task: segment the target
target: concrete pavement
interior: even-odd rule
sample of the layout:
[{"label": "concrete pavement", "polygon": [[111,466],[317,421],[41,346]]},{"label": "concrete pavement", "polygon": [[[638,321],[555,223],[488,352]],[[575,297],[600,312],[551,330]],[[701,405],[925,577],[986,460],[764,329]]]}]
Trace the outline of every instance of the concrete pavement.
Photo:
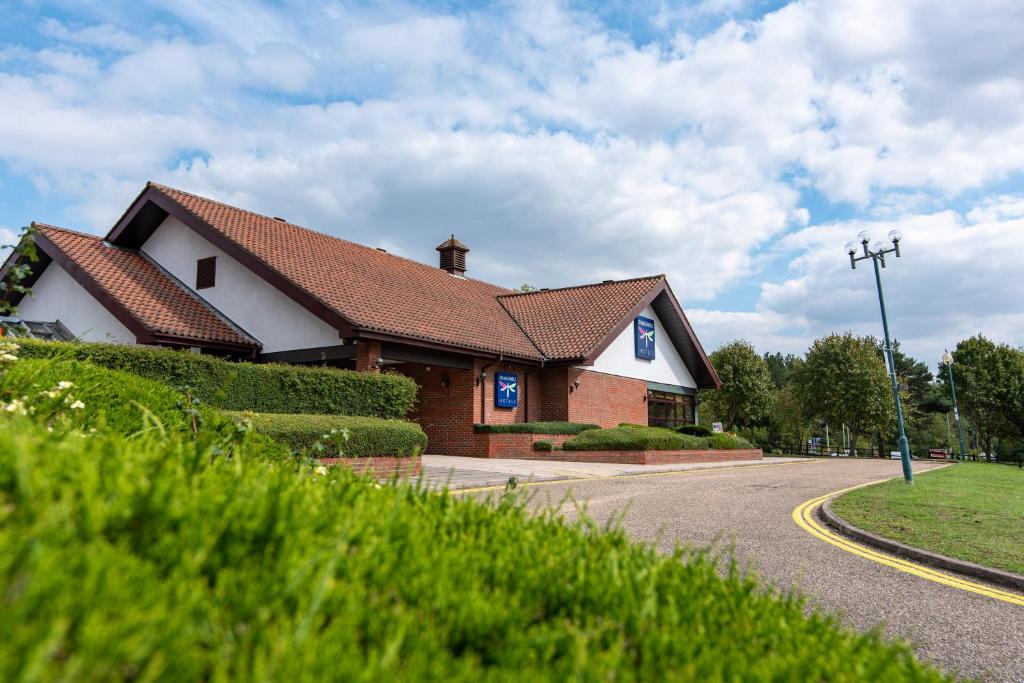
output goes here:
[{"label": "concrete pavement", "polygon": [[[626,510],[622,523],[628,533],[638,540],[656,544],[667,553],[678,543],[702,546],[732,547],[741,563],[751,566],[766,583],[784,591],[794,587],[809,597],[812,605],[840,617],[849,626],[867,631],[882,623],[888,635],[910,638],[922,657],[932,660],[950,672],[997,681],[1024,681],[1024,608],[908,574],[848,552],[815,538],[792,520],[792,511],[805,501],[836,490],[900,474],[897,461],[830,460],[766,467],[688,471],[649,477],[627,477],[566,482],[551,481],[530,489],[532,506],[560,505],[568,491],[576,501],[587,503],[587,513],[601,523]],[[575,504],[562,504],[561,512],[570,519],[578,514]],[[915,462],[917,473],[936,466]]]},{"label": "concrete pavement", "polygon": [[425,455],[422,459],[422,478],[431,488],[461,489],[504,485],[511,476],[521,483],[589,478],[598,478],[677,471],[689,471],[715,468],[753,466],[774,463],[806,460],[798,458],[767,458],[763,460],[741,460],[710,463],[701,463],[658,465],[642,465],[546,461],[519,459],[494,459],[433,455]]}]

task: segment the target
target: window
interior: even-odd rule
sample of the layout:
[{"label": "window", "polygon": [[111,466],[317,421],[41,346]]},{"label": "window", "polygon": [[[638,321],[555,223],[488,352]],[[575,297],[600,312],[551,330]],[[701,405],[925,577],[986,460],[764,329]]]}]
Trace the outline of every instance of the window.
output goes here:
[{"label": "window", "polygon": [[196,275],[196,290],[200,289],[211,288],[215,286],[216,274],[216,257],[205,257],[197,260]]},{"label": "window", "polygon": [[694,424],[694,397],[692,396],[660,391],[648,390],[648,422],[650,426],[675,427],[684,424]]}]

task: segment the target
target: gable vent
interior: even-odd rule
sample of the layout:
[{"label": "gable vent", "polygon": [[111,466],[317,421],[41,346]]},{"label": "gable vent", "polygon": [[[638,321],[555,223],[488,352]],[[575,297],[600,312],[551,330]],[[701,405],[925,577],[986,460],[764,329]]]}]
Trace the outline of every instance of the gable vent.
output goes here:
[{"label": "gable vent", "polygon": [[216,282],[216,257],[205,257],[197,260],[196,275],[196,290],[214,287]]}]

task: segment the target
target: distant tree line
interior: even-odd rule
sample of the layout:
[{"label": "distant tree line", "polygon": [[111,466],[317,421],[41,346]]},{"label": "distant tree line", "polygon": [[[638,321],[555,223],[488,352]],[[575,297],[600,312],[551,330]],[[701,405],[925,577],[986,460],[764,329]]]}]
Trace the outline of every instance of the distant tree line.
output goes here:
[{"label": "distant tree line", "polygon": [[[702,392],[699,409],[701,423],[721,422],[727,431],[738,431],[767,448],[820,442],[822,453],[827,441],[832,450],[868,451],[881,455],[898,449],[895,406],[882,343],[873,337],[858,337],[849,332],[816,339],[803,356],[773,352],[758,354],[747,341],[736,340],[719,348],[709,356],[723,383],[722,390]],[[960,341],[953,352],[953,375],[969,455],[1014,460],[1024,459],[1024,350],[1005,344],[998,344],[980,335]],[[947,367],[937,359],[934,374],[926,363],[906,355],[895,341],[893,353],[907,436],[914,454],[924,456],[929,449],[948,448],[959,451]]]}]

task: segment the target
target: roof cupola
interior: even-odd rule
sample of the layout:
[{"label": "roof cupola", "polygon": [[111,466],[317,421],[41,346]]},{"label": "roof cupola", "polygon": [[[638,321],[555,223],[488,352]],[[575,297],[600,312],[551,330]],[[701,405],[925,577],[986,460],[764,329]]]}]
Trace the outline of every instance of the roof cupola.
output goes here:
[{"label": "roof cupola", "polygon": [[439,267],[452,275],[460,277],[464,276],[466,269],[466,259],[465,254],[470,250],[467,246],[455,238],[453,233],[450,238],[435,248],[440,254],[440,262]]}]

